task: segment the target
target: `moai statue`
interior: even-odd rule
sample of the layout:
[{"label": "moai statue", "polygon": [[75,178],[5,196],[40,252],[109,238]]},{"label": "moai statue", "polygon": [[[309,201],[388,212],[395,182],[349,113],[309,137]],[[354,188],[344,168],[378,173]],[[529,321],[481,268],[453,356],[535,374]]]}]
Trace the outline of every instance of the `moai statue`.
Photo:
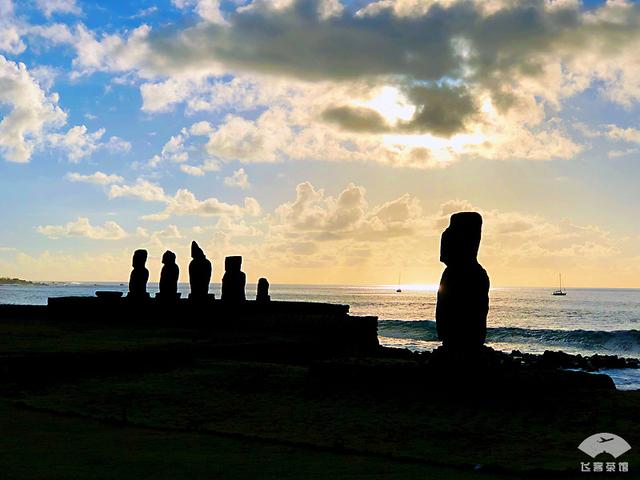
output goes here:
[{"label": "moai statue", "polygon": [[133,269],[130,276],[128,297],[135,298],[144,298],[148,297],[146,289],[149,276],[149,272],[145,266],[148,255],[147,250],[136,250],[133,256],[132,265]]},{"label": "moai statue", "polygon": [[443,232],[441,239],[440,260],[447,265],[442,276],[437,296],[436,317],[437,333],[445,348],[465,352],[477,350],[484,344],[486,336],[486,321],[489,308],[489,278],[483,267],[478,263],[477,258],[481,238],[482,216],[475,212],[463,212],[451,215],[449,227]]},{"label": "moai statue", "polygon": [[265,278],[259,278],[257,286],[257,292],[256,301],[261,302],[270,302],[269,287],[269,281]]},{"label": "moai statue", "polygon": [[246,277],[245,273],[241,271],[242,260],[242,256],[230,256],[225,258],[225,272],[222,281],[222,292],[221,299],[224,301],[231,301],[238,302],[246,300],[245,291],[246,281]]},{"label": "moai statue", "polygon": [[163,267],[161,272],[158,297],[167,300],[176,300],[177,296],[179,273],[179,268],[176,262],[176,255],[170,251],[166,251],[163,255],[162,259]]},{"label": "moai statue", "polygon": [[189,266],[190,287],[191,291],[189,298],[194,299],[205,299],[208,297],[209,287],[212,271],[212,263],[206,258],[205,254],[194,240],[191,245],[191,252],[192,260]]}]

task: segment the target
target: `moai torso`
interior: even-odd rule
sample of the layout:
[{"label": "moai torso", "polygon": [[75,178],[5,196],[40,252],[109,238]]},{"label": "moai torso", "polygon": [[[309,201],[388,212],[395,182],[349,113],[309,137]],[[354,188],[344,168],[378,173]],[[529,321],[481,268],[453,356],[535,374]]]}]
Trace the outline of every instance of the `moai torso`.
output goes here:
[{"label": "moai torso", "polygon": [[179,274],[179,268],[175,261],[175,253],[168,251],[163,256],[163,267],[161,273],[159,288],[161,296],[174,299],[177,294]]},{"label": "moai torso", "polygon": [[192,242],[192,256],[193,260],[190,262],[189,269],[191,296],[193,298],[207,298],[209,291],[209,286],[212,273],[212,265],[196,242]]},{"label": "moai torso", "polygon": [[148,296],[146,288],[149,277],[149,272],[146,268],[145,265],[147,257],[147,250],[135,250],[132,263],[133,269],[130,276],[129,287],[129,296],[139,298]]},{"label": "moai torso", "polygon": [[474,212],[465,212],[452,215],[449,227],[443,233],[441,241],[441,259],[447,266],[443,273],[438,292],[436,311],[436,323],[438,335],[445,347],[464,350],[475,349],[483,345],[486,338],[486,322],[489,306],[489,278],[485,270],[477,261],[477,255],[480,243],[482,220],[481,216]]},{"label": "moai torso", "polygon": [[231,256],[225,258],[225,273],[222,280],[222,286],[221,299],[224,301],[245,301],[246,299],[245,291],[246,281],[246,277],[245,273],[241,271],[242,257],[240,256]]},{"label": "moai torso", "polygon": [[269,281],[265,278],[260,278],[257,285],[257,292],[256,301],[261,302],[266,302],[270,301],[269,288]]}]

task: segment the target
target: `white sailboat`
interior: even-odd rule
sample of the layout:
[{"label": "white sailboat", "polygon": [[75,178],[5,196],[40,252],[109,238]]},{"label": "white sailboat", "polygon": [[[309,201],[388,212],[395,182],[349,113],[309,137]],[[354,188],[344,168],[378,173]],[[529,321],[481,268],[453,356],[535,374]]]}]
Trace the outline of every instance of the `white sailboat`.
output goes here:
[{"label": "white sailboat", "polygon": [[560,287],[559,289],[554,291],[553,294],[555,296],[564,296],[568,293],[562,289],[562,281],[561,272],[559,275],[559,281]]},{"label": "white sailboat", "polygon": [[400,288],[401,282],[400,283],[401,277],[401,273],[399,273],[398,284],[398,288],[396,289],[396,293],[401,293],[402,291],[401,286]]}]

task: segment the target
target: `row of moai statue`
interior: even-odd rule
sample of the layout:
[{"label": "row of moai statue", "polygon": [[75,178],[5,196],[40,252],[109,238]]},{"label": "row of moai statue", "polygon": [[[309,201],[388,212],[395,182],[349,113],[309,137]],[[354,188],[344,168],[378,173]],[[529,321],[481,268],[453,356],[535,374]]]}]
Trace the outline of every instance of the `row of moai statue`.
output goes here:
[{"label": "row of moai statue", "polygon": [[465,353],[471,353],[480,349],[485,342],[487,317],[489,308],[489,294],[490,282],[486,271],[478,262],[477,257],[481,240],[482,218],[480,214],[475,212],[462,212],[451,215],[450,224],[441,237],[440,259],[446,266],[442,276],[437,296],[436,315],[436,323],[438,336],[447,350]]},{"label": "row of moai statue", "polygon": [[[191,245],[191,255],[192,259],[189,265],[190,300],[198,301],[210,298],[209,289],[212,273],[212,265],[199,245],[194,240]],[[242,256],[230,256],[225,258],[225,272],[222,279],[222,293],[221,297],[222,301],[239,302],[245,301],[246,274],[241,271],[242,261]],[[162,260],[163,266],[160,277],[158,299],[167,300],[174,300],[179,298],[178,291],[179,267],[176,263],[176,255],[170,251],[166,251],[163,255]],[[142,298],[148,298],[147,285],[149,278],[149,272],[146,267],[148,255],[147,250],[135,250],[132,263],[133,269],[130,276],[128,297],[133,299]],[[258,280],[256,300],[262,302],[270,301],[269,283],[265,277]]]}]

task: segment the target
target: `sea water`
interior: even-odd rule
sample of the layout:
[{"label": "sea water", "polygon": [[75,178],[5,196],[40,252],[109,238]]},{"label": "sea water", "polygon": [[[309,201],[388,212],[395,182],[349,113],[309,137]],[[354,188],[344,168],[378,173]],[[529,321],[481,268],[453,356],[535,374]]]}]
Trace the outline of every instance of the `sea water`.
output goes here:
[{"label": "sea water", "polygon": [[[553,288],[492,288],[490,292],[490,310],[488,320],[487,343],[494,348],[505,351],[517,350],[532,353],[554,350],[591,355],[596,353],[640,358],[640,289],[569,289],[566,296],[551,296]],[[396,286],[344,286],[272,285],[270,291],[272,300],[326,302],[350,305],[350,313],[354,315],[373,315],[379,318],[379,337],[380,344],[420,351],[430,350],[439,345],[436,334],[435,323],[436,286],[403,286],[401,293],[396,292]],[[0,285],[0,303],[29,304],[46,304],[48,297],[93,295],[96,290],[110,290],[127,291],[126,283],[48,283],[35,285]],[[604,371],[611,376],[619,389],[640,389],[640,370],[635,369]],[[247,286],[247,298],[255,297],[255,286]],[[220,284],[212,284],[212,292],[219,298]],[[188,285],[180,284],[179,289],[185,297],[188,293]],[[149,284],[151,294],[157,291],[157,284]]]}]

